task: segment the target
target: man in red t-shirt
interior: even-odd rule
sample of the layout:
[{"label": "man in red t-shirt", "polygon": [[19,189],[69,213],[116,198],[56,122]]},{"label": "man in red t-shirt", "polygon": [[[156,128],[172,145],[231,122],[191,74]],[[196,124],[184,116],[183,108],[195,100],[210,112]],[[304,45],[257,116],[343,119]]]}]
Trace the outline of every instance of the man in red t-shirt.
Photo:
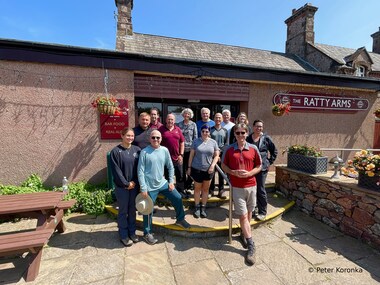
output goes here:
[{"label": "man in red t-shirt", "polygon": [[166,118],[166,124],[161,126],[158,130],[162,133],[162,140],[161,145],[166,147],[169,151],[174,166],[176,181],[176,188],[183,198],[189,198],[188,192],[187,194],[184,189],[183,172],[184,141],[185,140],[181,130],[179,127],[175,125],[175,114],[168,114]]},{"label": "man in red t-shirt", "polygon": [[244,124],[240,124],[235,125],[234,134],[236,139],[235,143],[231,144],[225,152],[222,159],[222,168],[229,177],[233,192],[233,199],[235,212],[239,215],[239,219],[242,232],[241,233],[241,239],[243,246],[248,249],[245,259],[248,265],[253,265],[255,262],[255,246],[252,238],[250,221],[256,204],[256,193],[257,189],[255,175],[261,171],[261,156],[256,146],[245,142],[248,135],[248,126]]}]

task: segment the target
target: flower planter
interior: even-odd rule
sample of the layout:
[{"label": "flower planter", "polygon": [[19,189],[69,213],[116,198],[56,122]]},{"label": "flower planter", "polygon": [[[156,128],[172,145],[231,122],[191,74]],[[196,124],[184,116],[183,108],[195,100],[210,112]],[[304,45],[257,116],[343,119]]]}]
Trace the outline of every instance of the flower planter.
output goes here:
[{"label": "flower planter", "polygon": [[283,110],[272,110],[272,114],[276,116],[280,116],[284,115],[285,111]]},{"label": "flower planter", "polygon": [[358,180],[358,186],[364,188],[375,191],[380,191],[380,177],[377,173],[375,176],[371,177],[363,173],[359,173]]},{"label": "flower planter", "polygon": [[288,153],[288,156],[287,167],[290,168],[304,172],[312,174],[316,174],[325,173],[327,172],[328,162],[328,157],[313,157],[296,154]]},{"label": "flower planter", "polygon": [[99,113],[109,115],[113,115],[115,113],[116,109],[117,108],[113,105],[102,104],[98,104],[97,107],[97,108],[99,112]]}]

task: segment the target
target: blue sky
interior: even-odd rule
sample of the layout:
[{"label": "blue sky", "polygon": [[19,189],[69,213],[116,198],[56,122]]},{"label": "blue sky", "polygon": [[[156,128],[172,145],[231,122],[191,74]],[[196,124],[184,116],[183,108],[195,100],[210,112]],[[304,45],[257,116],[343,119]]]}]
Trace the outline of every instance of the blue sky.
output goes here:
[{"label": "blue sky", "polygon": [[[191,0],[134,0],[134,8],[132,12],[134,32],[210,42],[275,51],[284,52],[286,37],[286,26],[284,22],[291,14],[292,9],[302,7],[308,1],[292,0]],[[52,0],[0,0],[0,38],[7,39],[14,39],[104,49],[115,49],[116,20],[114,15],[117,11],[114,0],[66,0],[62,1]],[[319,0],[310,2],[318,8],[315,17],[315,42],[352,48],[366,47],[368,51],[372,51],[372,34],[379,30],[380,22],[380,0]]]}]

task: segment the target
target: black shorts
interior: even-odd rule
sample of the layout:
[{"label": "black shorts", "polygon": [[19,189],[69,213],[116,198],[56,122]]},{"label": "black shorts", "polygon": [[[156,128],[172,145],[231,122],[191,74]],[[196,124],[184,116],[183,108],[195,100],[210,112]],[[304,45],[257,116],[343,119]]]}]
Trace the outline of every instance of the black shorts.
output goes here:
[{"label": "black shorts", "polygon": [[211,180],[214,174],[214,173],[209,174],[208,171],[203,171],[196,169],[192,167],[191,170],[191,174],[190,174],[194,181],[198,183],[202,183],[202,182]]}]

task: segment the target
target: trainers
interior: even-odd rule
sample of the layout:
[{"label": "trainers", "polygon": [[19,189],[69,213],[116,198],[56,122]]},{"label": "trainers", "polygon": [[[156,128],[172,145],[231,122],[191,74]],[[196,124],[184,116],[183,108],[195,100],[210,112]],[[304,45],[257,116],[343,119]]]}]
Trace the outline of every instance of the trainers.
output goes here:
[{"label": "trainers", "polygon": [[176,221],[176,222],[175,224],[180,227],[185,229],[189,229],[191,226],[185,219],[181,221]]},{"label": "trainers", "polygon": [[242,231],[240,234],[240,240],[243,247],[243,248],[247,249],[245,248],[248,248],[248,246],[246,238],[245,239],[244,235]]},{"label": "trainers", "polygon": [[128,247],[132,246],[133,242],[133,241],[128,238],[124,238],[126,239],[120,239],[121,243],[125,246]]},{"label": "trainers", "polygon": [[205,208],[207,207],[203,206],[201,208],[200,214],[201,218],[207,218],[207,214],[205,210]]},{"label": "trainers", "polygon": [[131,239],[133,243],[137,243],[139,240],[138,236],[134,234],[135,235],[130,235],[129,238]]},{"label": "trainers", "polygon": [[264,221],[266,219],[266,215],[260,214],[255,217],[260,221]]},{"label": "trainers", "polygon": [[153,237],[155,236],[153,236],[153,235],[149,233],[148,235],[147,233],[144,237],[144,239],[148,244],[153,245],[159,241]]},{"label": "trainers", "polygon": [[247,264],[253,266],[256,261],[255,251],[254,247],[248,249],[245,257],[245,260]]},{"label": "trainers", "polygon": [[197,205],[193,214],[194,218],[200,218],[200,209],[199,204],[198,207]]}]

